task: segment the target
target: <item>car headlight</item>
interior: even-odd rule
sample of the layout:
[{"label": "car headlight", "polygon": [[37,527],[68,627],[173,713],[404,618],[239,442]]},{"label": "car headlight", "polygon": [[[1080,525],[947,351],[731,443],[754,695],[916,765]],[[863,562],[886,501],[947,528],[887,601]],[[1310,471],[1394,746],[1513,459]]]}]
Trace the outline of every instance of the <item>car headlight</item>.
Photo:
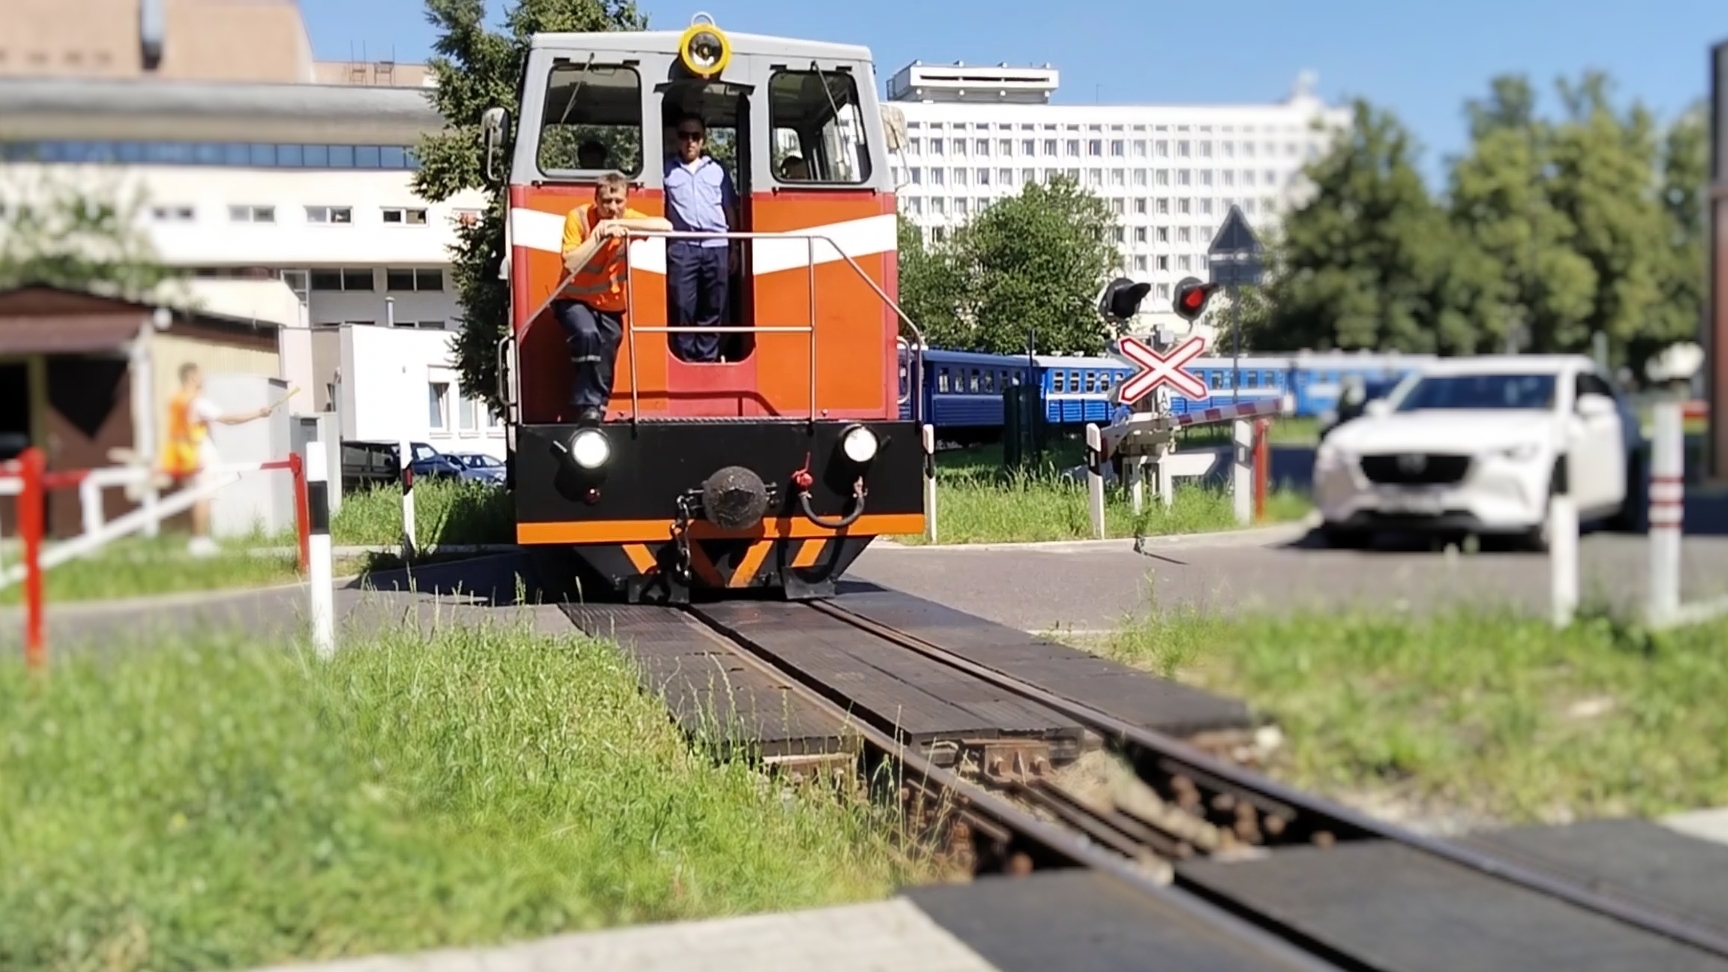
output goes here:
[{"label": "car headlight", "polygon": [[1534,458],[1540,450],[1539,444],[1534,442],[1525,442],[1508,447],[1504,447],[1494,450],[1494,454],[1503,458],[1516,462],[1522,462]]},{"label": "car headlight", "polygon": [[856,463],[865,463],[873,459],[877,452],[879,445],[876,435],[868,428],[861,426],[854,426],[842,434],[841,447],[846,457]]},{"label": "car headlight", "polygon": [[604,433],[597,429],[585,429],[575,433],[570,442],[570,453],[576,464],[582,468],[590,470],[597,469],[608,460],[610,453],[610,445]]}]

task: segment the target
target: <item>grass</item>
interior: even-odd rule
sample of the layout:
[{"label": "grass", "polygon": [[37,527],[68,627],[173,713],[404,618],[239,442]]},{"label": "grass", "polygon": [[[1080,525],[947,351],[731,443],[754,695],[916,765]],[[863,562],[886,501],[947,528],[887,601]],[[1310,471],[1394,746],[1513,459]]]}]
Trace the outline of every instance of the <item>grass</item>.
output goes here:
[{"label": "grass", "polygon": [[0,917],[0,969],[129,972],[239,968],[382,952],[477,945],[622,924],[763,911],[879,898],[916,873],[888,843],[882,812],[820,787],[798,799],[746,766],[694,753],[613,645],[575,637],[550,638],[497,627],[368,633],[330,662],[253,643],[243,635],[62,661],[46,680],[30,677],[11,657],[0,661]]},{"label": "grass", "polygon": [[1289,742],[1276,771],[1302,786],[1335,793],[1377,793],[1408,802],[1512,822],[1560,822],[1577,817],[1652,815],[1728,803],[1728,706],[1728,668],[1720,653],[1728,638],[1728,620],[1653,636],[1603,617],[1591,617],[1560,633],[1542,622],[1489,613],[1459,612],[1426,620],[1403,616],[1307,614],[1287,618],[1169,614],[1138,621],[1103,643],[1100,651],[1121,660],[1246,699],[1279,724]]},{"label": "grass", "polygon": [[[501,488],[480,483],[430,480],[417,482],[413,489],[417,546],[515,543],[513,495]],[[402,537],[402,494],[397,487],[382,487],[375,489],[345,494],[331,524],[332,543],[340,545],[398,544]]]},{"label": "grass", "polygon": [[[1075,540],[1092,538],[1085,481],[1064,476],[1060,470],[1083,463],[1083,448],[1075,442],[1054,442],[1039,469],[1005,472],[1001,467],[1001,447],[985,446],[938,454],[937,520],[939,544]],[[1146,505],[1136,518],[1124,489],[1112,486],[1106,490],[1106,531],[1110,537],[1156,536],[1236,529],[1232,498],[1221,489],[1179,480],[1171,508],[1166,510],[1148,485]],[[1310,503],[1301,493],[1279,489],[1268,492],[1266,514],[1268,522],[1286,522],[1306,516]],[[921,534],[894,538],[908,544],[924,544]]]}]

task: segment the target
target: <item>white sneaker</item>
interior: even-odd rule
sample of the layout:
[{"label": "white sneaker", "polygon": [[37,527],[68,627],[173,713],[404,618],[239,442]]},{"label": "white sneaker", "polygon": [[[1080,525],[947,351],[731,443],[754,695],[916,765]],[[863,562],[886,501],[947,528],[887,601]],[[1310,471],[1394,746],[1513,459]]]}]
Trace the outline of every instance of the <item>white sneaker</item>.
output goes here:
[{"label": "white sneaker", "polygon": [[205,536],[193,537],[188,544],[188,551],[191,556],[201,558],[214,556],[219,552],[219,548],[212,538]]}]

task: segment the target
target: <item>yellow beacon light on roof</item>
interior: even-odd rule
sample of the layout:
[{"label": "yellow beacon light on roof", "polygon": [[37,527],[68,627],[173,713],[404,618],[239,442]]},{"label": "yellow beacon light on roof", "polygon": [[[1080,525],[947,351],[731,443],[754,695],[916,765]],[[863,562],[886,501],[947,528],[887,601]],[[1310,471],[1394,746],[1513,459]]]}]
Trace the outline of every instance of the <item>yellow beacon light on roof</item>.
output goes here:
[{"label": "yellow beacon light on roof", "polygon": [[730,44],[724,33],[715,25],[712,17],[705,13],[697,13],[681,37],[679,43],[679,60],[691,73],[706,79],[719,75],[728,64],[731,56]]}]

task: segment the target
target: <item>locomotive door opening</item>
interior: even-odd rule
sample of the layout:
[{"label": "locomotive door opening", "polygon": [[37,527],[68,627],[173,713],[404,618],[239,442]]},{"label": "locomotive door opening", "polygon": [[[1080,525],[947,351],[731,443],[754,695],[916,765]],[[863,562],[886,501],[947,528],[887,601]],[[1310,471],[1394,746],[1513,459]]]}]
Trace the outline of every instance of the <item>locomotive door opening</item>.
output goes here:
[{"label": "locomotive door opening", "polygon": [[[732,229],[738,233],[752,230],[751,191],[750,99],[753,89],[749,85],[697,79],[679,79],[659,86],[664,142],[669,160],[676,157],[679,147],[677,129],[679,118],[690,113],[702,118],[707,134],[704,152],[724,165],[738,196],[738,225]],[[733,248],[738,254],[737,266],[728,273],[727,304],[720,323],[724,326],[754,327],[754,300],[751,286],[751,248],[746,241],[733,241]],[[753,355],[756,343],[752,332],[721,334],[721,361],[741,362]],[[667,289],[667,320],[675,320],[670,285]]]}]

